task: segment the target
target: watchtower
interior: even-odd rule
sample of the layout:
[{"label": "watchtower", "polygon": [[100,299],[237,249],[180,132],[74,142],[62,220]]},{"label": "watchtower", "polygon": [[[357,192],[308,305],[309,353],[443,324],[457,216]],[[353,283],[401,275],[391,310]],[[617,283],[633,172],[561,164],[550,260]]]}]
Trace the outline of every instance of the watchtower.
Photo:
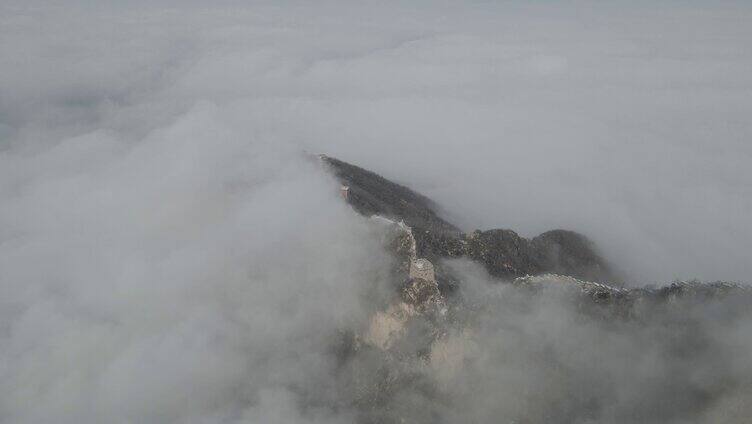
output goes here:
[{"label": "watchtower", "polygon": [[342,185],[340,189],[340,194],[344,200],[348,200],[349,196],[349,187],[345,185]]},{"label": "watchtower", "polygon": [[421,258],[415,260],[411,262],[409,274],[410,278],[420,278],[431,282],[435,282],[435,278],[434,267],[431,262],[426,259]]}]

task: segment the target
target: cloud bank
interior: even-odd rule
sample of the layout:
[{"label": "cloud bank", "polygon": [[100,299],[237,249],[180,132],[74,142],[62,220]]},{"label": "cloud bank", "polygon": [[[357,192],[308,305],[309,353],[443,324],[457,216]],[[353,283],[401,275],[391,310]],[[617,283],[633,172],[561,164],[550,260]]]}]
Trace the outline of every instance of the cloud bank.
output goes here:
[{"label": "cloud bank", "polygon": [[[341,328],[357,327],[374,307],[364,300],[364,290],[389,284],[379,227],[357,216],[337,200],[336,185],[301,152],[332,154],[401,181],[437,200],[448,216],[468,229],[507,226],[529,236],[557,226],[585,232],[600,245],[606,256],[638,283],[684,278],[749,280],[752,239],[751,143],[752,87],[751,8],[744,3],[725,3],[712,8],[701,3],[489,3],[382,5],[287,2],[224,3],[210,8],[199,4],[128,2],[8,2],[0,6],[0,273],[0,422],[353,422],[328,344]],[[456,390],[459,417],[481,422],[516,415],[521,386],[562,411],[542,387],[559,370],[550,393],[583,389],[568,416],[583,422],[589,399],[616,379],[624,384],[590,409],[603,421],[624,421],[626,409],[644,407],[669,420],[689,419],[657,407],[640,389],[652,377],[658,400],[677,387],[708,387],[715,373],[721,386],[692,419],[714,423],[740,409],[738,376],[750,376],[748,316],[731,307],[723,333],[700,318],[715,316],[712,307],[687,312],[699,334],[717,338],[673,368],[660,326],[607,333],[603,328],[556,327],[558,320],[575,321],[566,301],[521,313],[489,314],[480,328],[482,370],[497,369],[498,374],[464,376],[486,392]],[[586,355],[539,375],[521,358],[550,344],[555,358],[581,354],[585,346],[607,350],[610,361]],[[651,362],[632,374],[621,369],[638,357]],[[698,402],[699,394],[672,400],[682,406]],[[518,337],[519,350],[493,344]],[[615,352],[595,342],[611,336]],[[425,410],[450,418],[449,412],[428,406]]]}]

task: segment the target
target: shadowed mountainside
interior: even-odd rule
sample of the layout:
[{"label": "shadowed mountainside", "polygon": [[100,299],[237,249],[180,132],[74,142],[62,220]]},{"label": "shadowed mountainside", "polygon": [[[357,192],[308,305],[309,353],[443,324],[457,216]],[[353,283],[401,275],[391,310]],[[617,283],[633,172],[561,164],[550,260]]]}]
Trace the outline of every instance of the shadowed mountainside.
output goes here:
[{"label": "shadowed mountainside", "polygon": [[614,281],[614,275],[604,259],[600,257],[592,243],[585,236],[572,231],[558,229],[549,231],[531,239],[523,238],[511,229],[476,230],[471,233],[464,233],[437,213],[434,201],[402,185],[393,182],[375,173],[332,157],[321,155],[320,157],[346,189],[346,200],[358,212],[367,216],[376,215],[403,222],[411,228],[416,241],[417,255],[435,261],[441,258],[466,257],[483,264],[490,275],[498,278],[511,279],[527,275],[554,273],[595,281]]}]

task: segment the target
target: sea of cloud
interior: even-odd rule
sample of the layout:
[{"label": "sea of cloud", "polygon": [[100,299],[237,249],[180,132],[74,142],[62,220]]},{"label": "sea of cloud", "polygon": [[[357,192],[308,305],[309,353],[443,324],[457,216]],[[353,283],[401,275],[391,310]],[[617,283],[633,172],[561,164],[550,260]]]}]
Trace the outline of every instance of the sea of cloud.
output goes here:
[{"label": "sea of cloud", "polygon": [[[744,2],[709,5],[702,2],[430,2],[363,4],[352,2],[225,2],[210,6],[196,2],[8,2],[0,4],[0,422],[353,422],[337,388],[329,346],[332,334],[364,319],[371,307],[363,301],[363,288],[386,285],[388,262],[375,226],[339,203],[334,182],[305,153],[329,153],[403,182],[436,200],[450,219],[468,229],[507,227],[529,236],[557,226],[581,231],[596,241],[608,259],[638,283],[684,278],[750,281],[752,194],[752,49],[752,9]],[[567,311],[534,313],[538,327],[523,325],[526,315],[493,315],[487,320],[535,330],[522,337],[539,348]],[[526,350],[507,352],[489,343],[486,365],[503,371],[480,380],[481,386],[499,393]],[[625,329],[616,341],[629,348],[594,370],[630,365],[641,350],[629,344],[660,340],[661,334],[634,338],[644,330]],[[717,364],[695,356],[682,363],[709,373],[750,375],[748,355]],[[640,406],[639,386],[651,373],[644,371],[613,396],[612,420],[625,417],[621,408]],[[750,334],[737,318],[709,351],[744,352],[734,341]],[[490,420],[492,397],[472,396],[465,400],[478,423]],[[670,347],[658,343],[645,370],[667,370]],[[582,385],[602,375],[581,362],[569,363],[564,376],[582,376]],[[729,395],[713,401],[739,403],[734,379],[720,379]],[[554,342],[559,357],[578,353],[577,347]],[[655,374],[686,384],[678,370]],[[530,391],[538,393],[542,380],[526,380]],[[574,335],[581,339],[605,333],[600,329]],[[512,395],[497,405],[519,406]],[[706,374],[692,379],[705,389]],[[697,398],[683,397],[675,402],[684,406]],[[494,340],[510,336],[481,332]]]}]

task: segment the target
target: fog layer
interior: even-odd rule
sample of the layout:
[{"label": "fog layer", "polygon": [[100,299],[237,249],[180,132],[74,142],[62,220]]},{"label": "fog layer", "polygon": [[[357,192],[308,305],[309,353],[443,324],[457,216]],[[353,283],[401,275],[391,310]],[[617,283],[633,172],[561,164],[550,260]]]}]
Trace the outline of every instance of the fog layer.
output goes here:
[{"label": "fog layer", "polygon": [[[194,4],[132,2],[6,2],[0,9],[0,422],[353,422],[329,344],[342,329],[357,328],[372,309],[363,292],[386,285],[388,262],[379,227],[352,212],[337,196],[336,183],[302,153],[324,153],[344,159],[407,184],[437,201],[447,216],[467,229],[505,227],[529,236],[557,226],[585,232],[635,284],[679,278],[750,280],[752,188],[752,120],[752,8],[743,2],[709,6],[699,2],[457,3],[367,6],[332,2],[223,3],[212,8]],[[569,305],[551,300],[552,305],[522,313],[492,313],[478,323],[482,368],[468,368],[465,377],[485,391],[448,390],[458,398],[456,410],[422,409],[444,417],[483,422],[520,416],[519,385],[573,420],[625,421],[625,411],[641,407],[669,420],[690,419],[653,403],[677,387],[711,391],[670,400],[700,422],[735,421],[750,377],[749,317],[733,307],[719,318],[707,307],[687,312],[710,346],[673,365],[674,345],[662,344],[664,314],[653,329],[622,328],[612,335],[616,352],[596,342],[608,329],[583,330],[571,322]],[[550,384],[521,358],[556,341],[547,355],[565,359],[566,375],[587,387],[569,411],[552,401],[574,383]],[[501,321],[523,340],[512,353],[496,344],[511,337],[498,327]],[[614,361],[600,361],[586,348],[597,348]],[[731,323],[721,332],[706,317]],[[636,360],[646,368],[628,373]]]}]

